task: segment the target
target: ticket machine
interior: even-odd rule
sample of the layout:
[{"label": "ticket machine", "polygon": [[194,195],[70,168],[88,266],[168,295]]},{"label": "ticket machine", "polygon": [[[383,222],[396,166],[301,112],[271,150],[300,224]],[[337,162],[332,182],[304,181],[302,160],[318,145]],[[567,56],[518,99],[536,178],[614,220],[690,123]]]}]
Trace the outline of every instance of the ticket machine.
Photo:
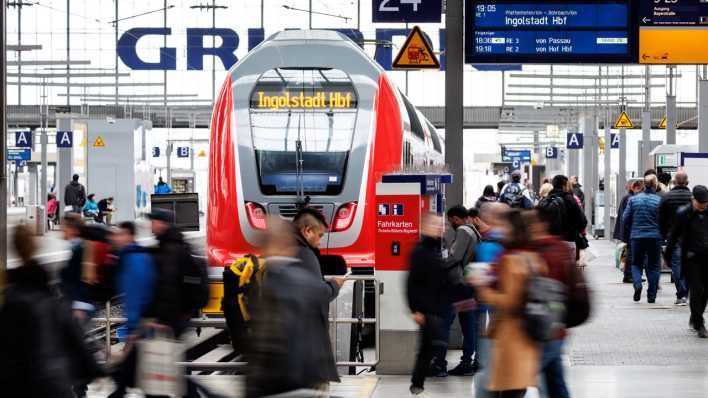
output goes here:
[{"label": "ticket machine", "polygon": [[407,303],[405,286],[410,254],[420,238],[420,227],[421,215],[425,212],[435,212],[441,215],[444,210],[444,185],[452,182],[452,174],[393,174],[384,176],[376,188],[377,227],[375,256],[376,260],[375,275],[384,286],[380,299],[380,356],[376,374],[410,374],[414,361],[418,326],[412,321]]}]

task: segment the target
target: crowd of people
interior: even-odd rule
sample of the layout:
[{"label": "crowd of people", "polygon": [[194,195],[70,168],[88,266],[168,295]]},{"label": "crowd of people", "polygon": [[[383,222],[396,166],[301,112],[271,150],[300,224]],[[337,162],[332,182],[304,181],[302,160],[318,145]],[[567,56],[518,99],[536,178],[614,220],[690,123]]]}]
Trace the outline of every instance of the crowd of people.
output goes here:
[{"label": "crowd of people", "polygon": [[647,286],[646,298],[648,303],[656,303],[662,262],[671,270],[676,292],[675,305],[684,306],[690,304],[690,325],[700,338],[708,338],[703,316],[708,298],[708,279],[699,259],[708,252],[708,222],[704,221],[708,204],[708,187],[697,185],[690,189],[688,175],[680,169],[672,178],[663,173],[658,175],[654,169],[646,170],[643,179],[632,180],[626,185],[627,193],[620,203],[613,238],[626,243],[625,264],[623,282],[632,284],[634,289],[633,298],[635,302],[641,301],[643,290],[643,277],[646,276]]},{"label": "crowd of people", "polygon": [[[74,174],[70,183],[65,187],[64,196],[65,212],[78,214],[88,220],[102,224],[111,225],[112,215],[116,210],[113,205],[114,201],[114,197],[107,197],[97,201],[94,192],[87,195],[84,185],[79,182],[79,174]],[[48,222],[50,219],[56,224],[59,220],[59,212],[58,203],[54,194],[49,194],[48,200],[47,211]]]},{"label": "crowd of people", "polygon": [[[589,317],[590,307],[589,293],[581,269],[577,267],[578,252],[588,247],[583,233],[587,225],[577,182],[562,175],[555,176],[540,197],[533,200],[521,183],[520,174],[514,173],[509,183],[501,184],[496,195],[492,186],[487,186],[473,208],[466,209],[461,205],[450,207],[446,213],[449,230],[445,231],[443,218],[431,213],[422,215],[421,228],[422,238],[411,256],[407,287],[408,301],[413,320],[421,327],[419,349],[411,380],[410,393],[419,396],[424,393],[425,377],[474,376],[475,397],[523,397],[529,387],[540,386],[541,397],[570,397],[564,378],[562,355],[567,329],[583,323]],[[460,322],[463,338],[461,362],[448,372],[446,358],[450,330],[456,316]]]}]

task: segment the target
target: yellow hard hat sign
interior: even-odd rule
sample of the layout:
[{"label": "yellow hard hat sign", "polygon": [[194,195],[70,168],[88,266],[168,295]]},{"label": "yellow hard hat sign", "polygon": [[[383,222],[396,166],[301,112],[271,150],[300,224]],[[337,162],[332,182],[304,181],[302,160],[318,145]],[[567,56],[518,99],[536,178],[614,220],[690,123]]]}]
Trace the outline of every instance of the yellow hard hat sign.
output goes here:
[{"label": "yellow hard hat sign", "polygon": [[627,111],[622,111],[617,120],[615,123],[614,128],[619,129],[631,129],[635,128],[633,123],[626,112]]},{"label": "yellow hard hat sign", "polygon": [[421,30],[418,26],[414,26],[406,39],[404,44],[394,60],[392,66],[393,68],[406,69],[439,69],[440,65],[438,60],[433,51],[432,47],[423,34]]},{"label": "yellow hard hat sign", "polygon": [[659,128],[662,129],[666,129],[667,127],[667,121],[666,116],[664,116],[659,125]]},{"label": "yellow hard hat sign", "polygon": [[202,150],[199,151],[198,156],[199,157],[206,157],[206,151],[202,149]]},{"label": "yellow hard hat sign", "polygon": [[98,147],[105,147],[105,143],[101,136],[97,136],[97,137],[93,145],[93,147],[97,148]]}]

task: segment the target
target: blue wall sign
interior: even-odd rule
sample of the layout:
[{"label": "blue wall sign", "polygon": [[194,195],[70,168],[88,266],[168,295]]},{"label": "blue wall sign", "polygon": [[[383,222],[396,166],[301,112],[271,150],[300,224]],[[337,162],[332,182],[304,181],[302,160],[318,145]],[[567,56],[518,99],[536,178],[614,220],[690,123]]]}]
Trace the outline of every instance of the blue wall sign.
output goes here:
[{"label": "blue wall sign", "polygon": [[610,148],[613,149],[619,149],[620,147],[620,135],[616,133],[611,133],[611,143]]},{"label": "blue wall sign", "polygon": [[519,170],[521,167],[521,160],[517,159],[513,159],[512,162],[512,170]]},{"label": "blue wall sign", "polygon": [[442,0],[372,0],[372,18],[374,23],[381,22],[398,23],[417,22],[440,23],[442,11]]},{"label": "blue wall sign", "polygon": [[190,148],[188,147],[178,147],[177,150],[177,157],[182,158],[186,158],[190,156]]},{"label": "blue wall sign", "polygon": [[467,0],[466,5],[466,62],[521,63],[568,63],[587,62],[610,63],[634,63],[637,58],[636,47],[638,31],[630,0],[600,0],[592,2],[584,0],[569,0],[561,2],[532,1],[504,2],[488,0]]},{"label": "blue wall sign", "polygon": [[26,148],[7,148],[7,161],[16,161],[18,162],[23,161],[27,161],[31,159],[31,150]]},{"label": "blue wall sign", "polygon": [[19,148],[32,148],[32,143],[33,135],[31,131],[15,131],[15,146]]},{"label": "blue wall sign", "polygon": [[160,153],[161,153],[160,147],[153,147],[152,150],[152,157],[155,158],[160,157]]},{"label": "blue wall sign", "polygon": [[547,147],[545,151],[545,158],[548,159],[557,159],[559,154],[559,149],[556,147]]},{"label": "blue wall sign", "polygon": [[502,162],[510,162],[514,160],[519,160],[523,162],[531,162],[531,150],[509,150],[505,148],[502,148]]},{"label": "blue wall sign", "polygon": [[582,149],[584,144],[584,138],[582,133],[567,133],[567,149]]},{"label": "blue wall sign", "polygon": [[73,148],[73,131],[56,131],[56,146],[59,148]]}]

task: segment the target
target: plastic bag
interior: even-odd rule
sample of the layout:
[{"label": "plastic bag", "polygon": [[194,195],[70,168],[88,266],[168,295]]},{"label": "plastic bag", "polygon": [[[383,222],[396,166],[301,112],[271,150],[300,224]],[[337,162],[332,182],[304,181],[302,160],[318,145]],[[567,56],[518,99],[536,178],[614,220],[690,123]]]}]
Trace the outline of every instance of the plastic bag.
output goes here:
[{"label": "plastic bag", "polygon": [[184,369],[176,363],[182,360],[183,346],[179,341],[162,336],[142,340],[138,342],[137,386],[147,395],[155,395],[176,397],[184,395]]},{"label": "plastic bag", "polygon": [[593,253],[591,249],[586,249],[581,251],[580,252],[580,257],[579,255],[578,265],[580,268],[584,268],[597,258],[597,256]]}]

